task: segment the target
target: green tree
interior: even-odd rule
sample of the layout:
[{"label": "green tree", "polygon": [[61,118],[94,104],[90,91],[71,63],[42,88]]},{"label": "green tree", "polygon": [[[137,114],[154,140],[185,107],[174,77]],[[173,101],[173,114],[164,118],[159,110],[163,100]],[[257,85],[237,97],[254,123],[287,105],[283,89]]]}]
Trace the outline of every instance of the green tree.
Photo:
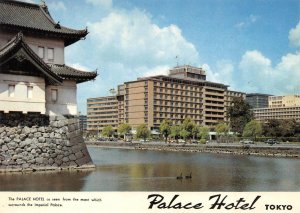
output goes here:
[{"label": "green tree", "polygon": [[294,119],[290,119],[288,120],[281,120],[280,123],[279,128],[282,136],[286,137],[290,137],[295,135],[296,131],[296,125],[297,125],[295,120]]},{"label": "green tree", "polygon": [[209,131],[210,129],[206,126],[201,126],[199,127],[199,131],[198,135],[200,139],[206,139],[204,140],[208,139],[209,135]]},{"label": "green tree", "polygon": [[199,131],[200,126],[196,124],[195,124],[192,130],[191,134],[193,138],[194,141],[198,136],[200,129]]},{"label": "green tree", "polygon": [[281,136],[280,124],[280,120],[275,119],[271,119],[267,121],[263,126],[263,135],[267,136],[268,137],[277,137]]},{"label": "green tree", "polygon": [[171,133],[171,126],[172,124],[170,120],[164,120],[160,125],[160,130],[161,134],[165,137],[165,142],[167,142],[168,138],[168,137]]},{"label": "green tree", "polygon": [[131,126],[129,124],[123,123],[119,125],[118,128],[118,132],[119,134],[124,136],[124,140],[126,140],[126,134],[130,133],[131,129]]},{"label": "green tree", "polygon": [[215,128],[216,133],[217,131],[218,138],[220,142],[226,142],[224,141],[228,139],[227,138],[229,130],[229,126],[225,123],[220,123],[216,125]]},{"label": "green tree", "polygon": [[261,123],[257,122],[259,121],[253,120],[249,122],[245,125],[245,127],[243,131],[243,137],[249,137],[254,138],[255,141],[256,137],[258,137],[262,135],[262,127]]},{"label": "green tree", "polygon": [[193,136],[193,131],[196,125],[194,121],[190,118],[189,117],[185,119],[182,124],[181,127],[180,135],[186,140],[186,139],[190,139],[191,136]]},{"label": "green tree", "polygon": [[252,120],[254,119],[253,114],[251,110],[251,106],[242,98],[235,98],[232,103],[234,104],[228,108],[227,113],[228,118],[230,121],[231,130],[240,134],[242,134],[244,128],[246,124]]},{"label": "green tree", "polygon": [[137,129],[137,133],[136,137],[138,138],[142,138],[145,142],[146,140],[150,135],[150,131],[147,126],[146,124],[142,124],[138,126]]},{"label": "green tree", "polygon": [[186,140],[190,137],[191,133],[185,129],[181,129],[180,134],[180,135],[184,140],[186,143]]},{"label": "green tree", "polygon": [[105,126],[102,131],[102,135],[105,137],[109,137],[113,136],[115,132],[112,126],[108,125],[110,126]]},{"label": "green tree", "polygon": [[297,132],[297,123],[294,119],[288,120],[271,119],[267,121],[269,122],[264,123],[263,126],[263,135],[270,137],[287,137],[294,136]]},{"label": "green tree", "polygon": [[181,131],[180,126],[174,125],[175,126],[171,126],[171,132],[170,136],[173,137],[177,142],[178,140],[179,135],[180,137],[180,129]]}]

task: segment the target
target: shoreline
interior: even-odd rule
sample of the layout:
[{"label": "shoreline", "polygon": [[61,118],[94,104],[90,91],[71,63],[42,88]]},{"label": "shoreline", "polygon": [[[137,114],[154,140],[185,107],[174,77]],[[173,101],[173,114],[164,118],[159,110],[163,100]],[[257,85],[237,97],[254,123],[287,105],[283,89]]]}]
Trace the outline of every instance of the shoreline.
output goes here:
[{"label": "shoreline", "polygon": [[251,145],[229,144],[211,144],[213,145],[205,144],[176,144],[154,143],[138,143],[116,142],[91,142],[87,141],[86,143],[87,147],[117,148],[121,149],[142,150],[160,151],[181,152],[206,153],[222,154],[241,155],[246,155],[261,156],[270,157],[293,158],[300,159],[300,146],[269,146]]}]

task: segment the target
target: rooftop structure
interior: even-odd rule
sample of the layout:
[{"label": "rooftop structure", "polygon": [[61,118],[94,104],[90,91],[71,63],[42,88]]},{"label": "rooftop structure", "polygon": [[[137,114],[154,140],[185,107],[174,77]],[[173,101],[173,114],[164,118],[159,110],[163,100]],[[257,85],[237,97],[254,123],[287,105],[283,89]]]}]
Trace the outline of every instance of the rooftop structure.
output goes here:
[{"label": "rooftop structure", "polygon": [[64,61],[64,48],[69,45],[83,38],[87,35],[87,30],[75,30],[62,26],[52,18],[45,4],[39,5],[16,1],[0,0],[0,90],[3,91],[0,95],[0,111],[7,113],[16,111],[25,113],[32,112],[53,115],[59,114],[64,115],[77,115],[76,84],[91,80],[97,76],[97,72],[88,72],[79,70],[66,65]]},{"label": "rooftop structure", "polygon": [[18,1],[6,0],[0,0],[0,18],[1,22],[0,29],[7,31],[21,31],[25,34],[29,34],[34,35],[38,37],[43,37],[58,38],[63,40],[65,46],[72,44],[81,39],[85,37],[88,33],[87,29],[77,30],[68,28],[63,26],[58,22],[55,21],[49,13],[47,5],[43,3],[40,5],[22,2]]}]

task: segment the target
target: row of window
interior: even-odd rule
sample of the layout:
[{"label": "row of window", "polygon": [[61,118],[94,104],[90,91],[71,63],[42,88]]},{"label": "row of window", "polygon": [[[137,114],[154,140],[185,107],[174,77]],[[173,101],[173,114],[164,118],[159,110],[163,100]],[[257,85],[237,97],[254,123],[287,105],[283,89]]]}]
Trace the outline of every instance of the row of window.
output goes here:
[{"label": "row of window", "polygon": [[199,91],[203,88],[201,87],[197,87],[188,85],[180,84],[181,85],[177,84],[173,84],[165,82],[166,83],[160,82],[154,82],[155,87],[156,85],[162,87],[168,87],[175,88],[175,89],[180,87],[180,89],[185,89],[190,90]]},{"label": "row of window", "polygon": [[[54,59],[54,48],[50,48],[39,46],[38,49],[38,56],[43,59],[47,59],[47,61],[52,61],[53,63]],[[46,56],[46,52],[47,50],[47,54]]]},{"label": "row of window", "polygon": [[88,104],[88,107],[92,107],[103,106],[109,106],[118,104],[115,102],[108,102],[110,103],[106,103],[92,104]]},{"label": "row of window", "polygon": [[[15,97],[15,95],[16,85],[8,85],[8,97]],[[58,90],[56,89],[51,89],[51,101],[56,102],[58,98]],[[28,99],[32,99],[33,97],[33,86],[27,86],[27,97]]]}]

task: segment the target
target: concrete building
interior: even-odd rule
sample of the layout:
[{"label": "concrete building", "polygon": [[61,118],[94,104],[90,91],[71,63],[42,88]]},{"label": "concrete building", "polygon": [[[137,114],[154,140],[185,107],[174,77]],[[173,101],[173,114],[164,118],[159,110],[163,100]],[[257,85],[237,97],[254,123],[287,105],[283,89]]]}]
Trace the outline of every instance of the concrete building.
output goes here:
[{"label": "concrete building", "polygon": [[[88,99],[88,127],[94,125],[94,130],[98,127],[103,128],[103,124],[108,125],[110,124],[117,125],[121,123],[128,123],[134,128],[143,123],[147,124],[150,129],[158,129],[161,122],[165,119],[169,119],[175,124],[181,124],[185,118],[190,117],[198,124],[209,125],[214,125],[220,122],[227,121],[227,117],[226,112],[234,97],[240,97],[244,98],[245,94],[240,92],[229,91],[227,85],[207,81],[205,71],[200,68],[189,66],[179,66],[170,70],[169,76],[162,75],[139,78],[137,80],[126,82],[118,87],[118,94],[114,97],[104,97]],[[114,107],[117,110],[108,115],[114,118],[113,123],[106,118],[103,110],[99,107],[92,109],[96,105],[91,105],[91,101],[104,101],[100,104],[104,105],[108,104],[107,98],[113,99]],[[98,116],[102,121],[90,119],[97,116],[96,112],[99,112]]]},{"label": "concrete building", "polygon": [[51,16],[45,4],[39,5],[15,1],[8,1],[0,0],[0,21],[1,19],[0,31],[0,111],[7,113],[12,112],[20,112],[25,113],[34,112],[51,115],[77,115],[76,84],[94,79],[97,75],[96,72],[87,72],[81,71],[66,65],[64,59],[64,51],[65,47],[70,45],[85,37],[88,33],[86,29],[82,30],[78,30],[67,28],[54,21]]},{"label": "concrete building", "polygon": [[263,108],[268,107],[268,98],[273,95],[266,94],[256,93],[248,93],[250,94],[246,94],[246,102],[248,102],[251,107],[254,108]]},{"label": "concrete building", "polygon": [[300,95],[293,94],[291,95],[279,96],[275,96],[269,97],[268,102],[269,102],[269,106],[270,108],[287,107],[300,106]]},{"label": "concrete building", "polygon": [[86,131],[87,129],[87,116],[85,115],[79,115],[79,127],[81,131]]},{"label": "concrete building", "polygon": [[270,96],[268,100],[268,107],[262,108],[253,109],[253,112],[256,120],[263,121],[261,122],[266,121],[272,119],[294,119],[298,122],[300,122],[300,95],[294,94],[296,95],[276,96]]},{"label": "concrete building", "polygon": [[109,125],[113,127],[115,129],[117,129],[118,125],[118,103],[117,96],[109,96],[105,97],[93,98],[87,99],[87,130],[90,131],[99,131],[101,132],[104,127]]}]

